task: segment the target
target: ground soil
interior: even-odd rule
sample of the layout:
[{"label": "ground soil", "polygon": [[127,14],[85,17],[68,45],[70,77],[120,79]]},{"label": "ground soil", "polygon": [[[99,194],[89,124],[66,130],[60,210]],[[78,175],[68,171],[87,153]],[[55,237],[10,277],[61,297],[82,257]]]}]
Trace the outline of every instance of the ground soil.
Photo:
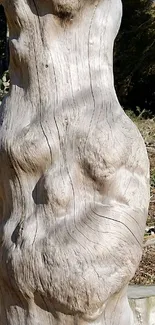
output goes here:
[{"label": "ground soil", "polygon": [[[147,222],[147,227],[155,227],[155,119],[151,119],[145,120],[135,119],[134,122],[136,123],[142,134],[146,144],[149,158],[150,161],[151,187],[150,191],[151,195],[150,204]],[[132,279],[131,283],[147,285],[151,284],[155,284],[155,234],[151,234],[150,236],[145,233],[144,238],[144,246],[142,259],[134,278]]]}]

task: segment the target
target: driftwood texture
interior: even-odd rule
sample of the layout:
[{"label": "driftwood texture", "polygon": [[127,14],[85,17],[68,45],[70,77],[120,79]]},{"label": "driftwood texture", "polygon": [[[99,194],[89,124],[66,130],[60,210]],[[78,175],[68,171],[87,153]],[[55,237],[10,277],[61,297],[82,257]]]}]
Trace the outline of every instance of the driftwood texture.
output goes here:
[{"label": "driftwood texture", "polygon": [[0,154],[0,205],[1,209],[0,222],[0,325],[133,325],[134,321],[128,302],[126,292],[129,281],[133,276],[141,257],[143,234],[147,215],[149,196],[149,165],[144,143],[138,130],[122,110],[116,96],[113,77],[113,44],[120,25],[122,10],[121,0],[3,0],[10,32],[10,64],[11,90],[8,97],[4,99],[1,109]]}]

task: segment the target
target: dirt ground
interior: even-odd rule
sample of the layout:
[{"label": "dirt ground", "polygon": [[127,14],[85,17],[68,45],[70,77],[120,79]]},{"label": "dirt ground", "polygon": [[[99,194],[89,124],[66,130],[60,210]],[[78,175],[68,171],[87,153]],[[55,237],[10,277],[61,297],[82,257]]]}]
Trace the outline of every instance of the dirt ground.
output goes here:
[{"label": "dirt ground", "polygon": [[[142,134],[146,144],[150,162],[151,180],[151,186],[150,193],[151,195],[149,211],[147,222],[147,226],[150,227],[155,227],[155,119],[145,120],[140,120],[136,119],[138,120],[134,120],[140,130]],[[132,279],[131,283],[148,285],[149,284],[155,284],[155,234],[153,234],[149,235],[145,234],[144,239],[144,246],[142,259],[134,278]]]}]

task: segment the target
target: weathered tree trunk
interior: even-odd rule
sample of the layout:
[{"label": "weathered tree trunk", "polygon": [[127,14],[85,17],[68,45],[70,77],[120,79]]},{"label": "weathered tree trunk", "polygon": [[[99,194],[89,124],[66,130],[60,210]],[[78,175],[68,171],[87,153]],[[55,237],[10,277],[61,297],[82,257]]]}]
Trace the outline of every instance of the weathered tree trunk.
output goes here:
[{"label": "weathered tree trunk", "polygon": [[4,100],[1,108],[0,155],[0,192],[1,204],[0,227],[0,325],[96,325],[134,325],[132,313],[128,303],[126,292],[129,281],[133,276],[141,257],[143,234],[147,215],[149,196],[149,165],[144,143],[137,129],[125,114],[119,104],[114,90],[113,71],[113,43],[119,28],[122,13],[120,0],[102,0],[96,1],[71,0],[3,0],[10,31],[10,72],[12,85],[9,96]]}]

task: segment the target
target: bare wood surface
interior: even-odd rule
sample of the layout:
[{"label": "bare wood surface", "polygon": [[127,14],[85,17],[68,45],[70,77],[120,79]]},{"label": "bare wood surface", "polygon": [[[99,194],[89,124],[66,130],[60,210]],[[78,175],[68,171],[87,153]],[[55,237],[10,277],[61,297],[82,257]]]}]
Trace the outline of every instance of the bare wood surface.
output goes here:
[{"label": "bare wood surface", "polygon": [[138,130],[123,111],[118,102],[114,87],[113,72],[113,44],[120,25],[122,10],[121,0],[80,1],[53,0],[3,0],[10,32],[10,63],[11,91],[1,106],[0,197],[1,216],[0,223],[0,317],[2,325],[87,325],[134,325],[133,317],[127,298],[127,285],[134,274],[140,260],[149,200],[149,164],[144,142]]}]

